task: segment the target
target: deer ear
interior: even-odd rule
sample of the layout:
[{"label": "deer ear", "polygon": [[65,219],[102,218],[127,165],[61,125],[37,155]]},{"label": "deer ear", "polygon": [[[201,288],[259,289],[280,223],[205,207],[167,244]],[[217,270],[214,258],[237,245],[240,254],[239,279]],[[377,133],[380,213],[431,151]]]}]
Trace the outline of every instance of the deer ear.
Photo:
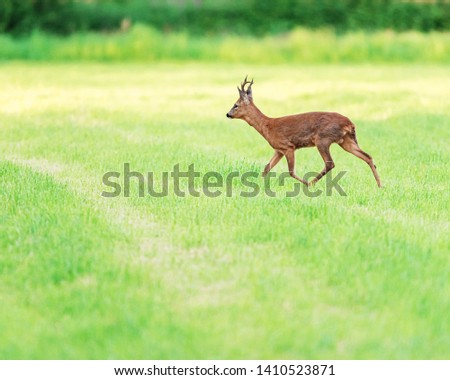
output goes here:
[{"label": "deer ear", "polygon": [[247,89],[246,93],[249,99],[253,99],[251,86]]},{"label": "deer ear", "polygon": [[249,96],[247,92],[243,90],[241,90],[238,86],[238,90],[239,94],[241,100],[244,101],[245,104],[248,104],[250,100],[249,101]]},{"label": "deer ear", "polygon": [[252,86],[254,82],[253,79],[249,82],[249,87],[248,85],[247,90],[246,92],[249,98],[250,99],[252,100],[253,99],[252,92]]},{"label": "deer ear", "polygon": [[251,99],[247,93],[246,91],[243,91],[238,88],[239,92],[240,99],[246,104],[248,104],[250,103],[250,99]]}]

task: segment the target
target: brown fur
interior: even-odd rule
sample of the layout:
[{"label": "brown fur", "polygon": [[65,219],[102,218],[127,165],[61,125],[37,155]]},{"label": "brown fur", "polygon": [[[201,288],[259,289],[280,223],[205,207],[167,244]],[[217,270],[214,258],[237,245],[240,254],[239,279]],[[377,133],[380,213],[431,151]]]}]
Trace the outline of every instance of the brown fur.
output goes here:
[{"label": "brown fur", "polygon": [[[288,164],[290,175],[306,185],[314,184],[335,166],[329,150],[330,144],[337,143],[345,150],[365,161],[370,166],[379,188],[381,183],[371,156],[365,152],[361,150],[357,142],[354,124],[346,117],[338,113],[330,112],[311,112],[274,118],[270,118],[262,113],[253,102],[252,91],[251,87],[254,81],[248,82],[246,77],[239,90],[240,97],[228,113],[226,117],[243,119],[263,136],[275,151],[274,155],[264,169],[263,177],[285,156]],[[300,148],[316,146],[324,161],[325,167],[309,184],[295,174],[295,150]],[[249,86],[245,89],[247,82]]]}]

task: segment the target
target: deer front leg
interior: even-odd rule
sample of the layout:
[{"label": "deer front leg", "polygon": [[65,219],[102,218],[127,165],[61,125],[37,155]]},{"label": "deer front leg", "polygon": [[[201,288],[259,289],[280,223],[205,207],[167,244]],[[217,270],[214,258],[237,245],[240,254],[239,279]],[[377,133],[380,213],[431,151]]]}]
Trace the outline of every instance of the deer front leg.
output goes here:
[{"label": "deer front leg", "polygon": [[272,168],[276,166],[283,156],[283,155],[281,152],[277,151],[276,150],[274,155],[266,166],[265,167],[262,176],[265,177]]},{"label": "deer front leg", "polygon": [[317,147],[325,163],[325,167],[313,180],[309,182],[308,186],[312,186],[317,182],[327,173],[335,167],[334,163],[329,150],[329,145],[319,145]]},{"label": "deer front leg", "polygon": [[306,185],[308,185],[308,183],[299,177],[295,174],[295,152],[292,148],[292,150],[288,150],[285,154],[285,155],[288,165],[289,172],[290,176],[296,179],[302,183]]}]

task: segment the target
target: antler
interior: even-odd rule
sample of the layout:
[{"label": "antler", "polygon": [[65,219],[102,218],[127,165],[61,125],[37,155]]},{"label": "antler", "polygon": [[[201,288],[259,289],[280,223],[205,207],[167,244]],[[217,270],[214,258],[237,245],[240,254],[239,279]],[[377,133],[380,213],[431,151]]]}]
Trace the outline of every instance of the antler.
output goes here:
[{"label": "antler", "polygon": [[[246,94],[251,94],[251,87],[254,82],[253,83],[253,79],[250,81],[247,80],[248,75],[246,75],[246,76],[243,83],[241,83],[241,91],[248,93]],[[247,84],[249,84],[246,91],[244,88],[244,87]]]}]

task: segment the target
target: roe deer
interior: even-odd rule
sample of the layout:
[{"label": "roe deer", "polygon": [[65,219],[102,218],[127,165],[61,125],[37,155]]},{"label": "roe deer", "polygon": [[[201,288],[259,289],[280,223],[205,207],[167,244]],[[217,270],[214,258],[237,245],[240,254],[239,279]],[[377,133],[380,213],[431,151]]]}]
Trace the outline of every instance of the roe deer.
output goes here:
[{"label": "roe deer", "polygon": [[[315,184],[319,180],[328,172],[335,167],[329,148],[332,143],[337,143],[345,150],[366,162],[370,166],[378,186],[381,187],[381,182],[371,156],[362,150],[358,145],[355,132],[355,125],[346,117],[338,113],[330,112],[311,112],[275,118],[271,118],[263,114],[253,103],[252,90],[253,81],[248,81],[247,76],[239,89],[239,98],[227,114],[227,118],[238,118],[244,120],[258,131],[268,142],[275,151],[274,155],[264,169],[263,177],[285,156],[287,161],[290,175],[307,186]],[[309,184],[295,174],[295,150],[300,148],[316,146],[325,163],[325,167]],[[247,90],[244,87],[248,84]]]}]

